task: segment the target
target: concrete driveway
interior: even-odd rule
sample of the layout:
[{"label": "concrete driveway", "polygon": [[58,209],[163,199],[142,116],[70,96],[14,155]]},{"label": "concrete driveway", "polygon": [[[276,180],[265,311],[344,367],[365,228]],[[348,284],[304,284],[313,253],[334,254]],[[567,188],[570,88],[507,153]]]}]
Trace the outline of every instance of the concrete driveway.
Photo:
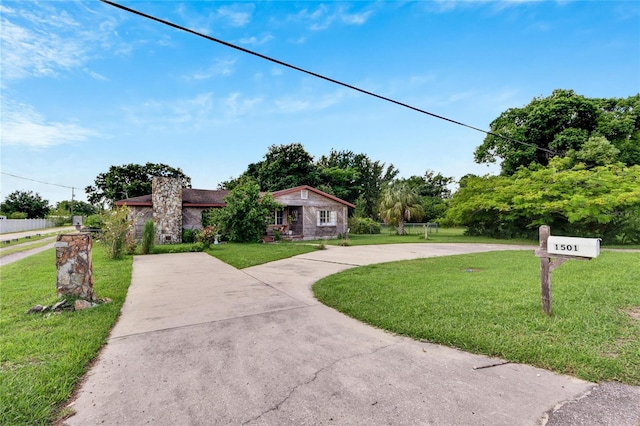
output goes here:
[{"label": "concrete driveway", "polygon": [[508,364],[480,369],[503,361],[399,337],[355,321],[316,301],[309,287],[320,278],[361,264],[462,253],[523,248],[510,246],[450,244],[411,244],[389,246],[336,247],[250,268],[240,271],[203,253],[139,256],[134,259],[133,279],[122,314],[96,364],[92,367],[71,406],[77,413],[64,422],[69,425],[213,425],[535,425],[545,421],[546,413],[567,401],[576,400],[595,388],[594,384],[524,365]]}]

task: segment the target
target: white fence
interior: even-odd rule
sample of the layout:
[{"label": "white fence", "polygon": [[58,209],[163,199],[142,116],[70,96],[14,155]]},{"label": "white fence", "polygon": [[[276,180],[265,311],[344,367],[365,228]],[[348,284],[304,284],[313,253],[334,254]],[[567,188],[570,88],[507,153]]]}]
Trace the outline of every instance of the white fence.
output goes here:
[{"label": "white fence", "polygon": [[47,219],[0,219],[0,233],[18,232],[32,230],[42,229],[55,227],[55,223],[51,220]]}]

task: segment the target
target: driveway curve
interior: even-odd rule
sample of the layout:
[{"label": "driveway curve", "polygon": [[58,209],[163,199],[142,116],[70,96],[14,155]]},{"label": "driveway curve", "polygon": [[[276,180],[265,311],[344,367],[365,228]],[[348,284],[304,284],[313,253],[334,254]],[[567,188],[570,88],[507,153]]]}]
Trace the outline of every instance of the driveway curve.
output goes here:
[{"label": "driveway curve", "polygon": [[405,244],[379,246],[335,247],[241,270],[236,269],[202,252],[135,257],[132,282],[120,318],[97,362],[91,368],[70,407],[77,413],[64,422],[69,425],[213,425],[537,425],[545,422],[549,412],[565,403],[576,401],[596,388],[595,384],[524,365],[503,363],[499,360],[396,336],[361,323],[319,303],[310,292],[311,285],[320,278],[359,265],[425,257],[498,250],[526,249],[533,251],[533,247],[479,244]]}]

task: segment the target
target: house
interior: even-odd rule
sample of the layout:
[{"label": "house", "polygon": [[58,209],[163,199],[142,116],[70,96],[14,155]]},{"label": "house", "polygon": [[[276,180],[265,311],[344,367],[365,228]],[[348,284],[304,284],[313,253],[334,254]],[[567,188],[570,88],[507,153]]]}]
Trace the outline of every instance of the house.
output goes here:
[{"label": "house", "polygon": [[[202,213],[208,209],[225,207],[224,199],[231,191],[223,190],[209,190],[182,188],[179,180],[165,177],[153,177],[152,194],[127,199],[116,202],[117,207],[127,205],[130,209],[130,218],[134,223],[134,235],[136,239],[141,238],[144,223],[151,218],[156,224],[156,239],[160,244],[181,242],[183,229],[202,229]],[[348,208],[356,208],[353,204],[307,185],[276,191],[271,193],[275,200],[285,207],[281,210],[274,212],[272,223],[265,228],[265,235],[272,237],[277,233],[286,238],[295,239],[304,239],[331,238],[347,232]]]}]

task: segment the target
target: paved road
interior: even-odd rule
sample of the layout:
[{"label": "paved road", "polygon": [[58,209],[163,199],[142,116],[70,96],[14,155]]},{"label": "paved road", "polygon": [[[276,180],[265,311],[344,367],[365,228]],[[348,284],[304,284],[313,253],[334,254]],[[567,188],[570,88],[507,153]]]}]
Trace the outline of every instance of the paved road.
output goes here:
[{"label": "paved road", "polygon": [[[239,271],[203,253],[139,256],[134,259],[133,279],[122,314],[96,364],[92,367],[71,406],[77,413],[64,422],[69,425],[212,425],[533,425],[542,424],[555,407],[572,418],[584,418],[584,396],[607,388],[525,365],[511,364],[479,369],[503,361],[396,336],[363,324],[319,303],[312,295],[309,287],[321,277],[363,264],[404,259],[515,248],[506,246],[449,244],[410,244],[389,246],[336,247]],[[621,387],[618,395],[624,409],[595,410],[583,424],[638,425],[640,396],[637,388]]]}]

